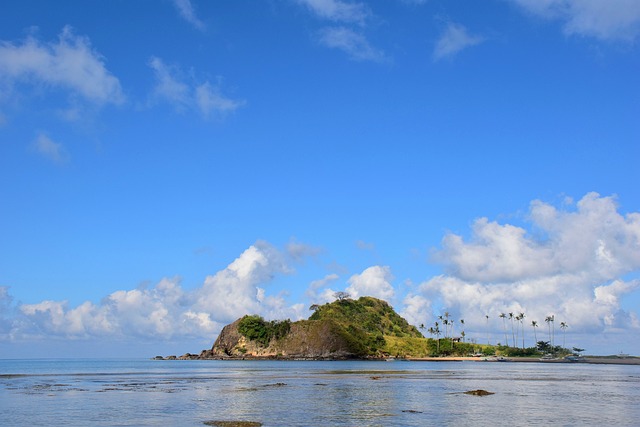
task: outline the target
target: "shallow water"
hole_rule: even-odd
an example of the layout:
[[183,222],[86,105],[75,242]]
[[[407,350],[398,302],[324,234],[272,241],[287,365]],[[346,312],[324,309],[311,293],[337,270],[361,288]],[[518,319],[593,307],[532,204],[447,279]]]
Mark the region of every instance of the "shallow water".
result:
[[[13,426],[65,425],[70,426],[203,426],[206,420],[240,420],[260,422],[265,426],[414,426],[437,425],[473,426],[494,425],[599,425],[638,426],[640,416],[640,366],[569,364],[456,362],[376,362],[354,361],[311,362],[277,361],[163,361],[141,360],[0,360],[0,425]],[[465,395],[463,391],[482,389],[496,393],[484,397]]]

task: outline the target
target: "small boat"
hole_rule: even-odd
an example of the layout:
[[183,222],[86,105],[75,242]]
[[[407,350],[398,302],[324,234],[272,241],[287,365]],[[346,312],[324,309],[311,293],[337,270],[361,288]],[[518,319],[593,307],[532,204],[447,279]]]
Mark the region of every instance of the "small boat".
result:
[[483,359],[482,358],[483,361],[494,362],[508,362],[511,360],[502,356],[490,356]]
[[554,361],[558,360],[554,355],[550,354],[545,354],[538,360],[543,361]]

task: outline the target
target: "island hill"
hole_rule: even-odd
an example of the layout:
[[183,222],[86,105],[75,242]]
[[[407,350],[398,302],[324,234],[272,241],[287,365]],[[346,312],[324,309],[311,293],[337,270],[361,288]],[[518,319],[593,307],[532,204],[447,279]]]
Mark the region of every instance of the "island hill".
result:
[[428,342],[418,330],[395,312],[387,302],[371,297],[362,297],[356,300],[345,298],[322,305],[315,305],[310,308],[315,311],[309,319],[293,322],[289,320],[279,321],[266,321],[256,315],[247,315],[224,327],[211,349],[202,351],[199,355],[186,354],[179,359],[219,359],[268,358],[297,359],[361,359],[395,357],[422,357],[431,353]]
[[579,353],[585,350],[575,347],[571,350],[539,340],[536,347],[520,348],[507,346],[459,342],[465,338],[462,330],[460,339],[449,335],[441,338],[437,330],[429,329],[437,338],[425,338],[417,329],[396,313],[387,302],[371,297],[362,297],[356,300],[351,299],[344,293],[337,293],[338,299],[331,303],[310,306],[313,313],[308,320],[295,321],[266,321],[258,315],[247,315],[224,327],[212,347],[197,354],[186,353],[182,356],[155,356],[156,360],[260,359],[311,360],[372,359],[406,358],[416,360],[462,360],[566,362],[629,364],[640,364],[640,357],[631,357],[627,355],[582,357]]

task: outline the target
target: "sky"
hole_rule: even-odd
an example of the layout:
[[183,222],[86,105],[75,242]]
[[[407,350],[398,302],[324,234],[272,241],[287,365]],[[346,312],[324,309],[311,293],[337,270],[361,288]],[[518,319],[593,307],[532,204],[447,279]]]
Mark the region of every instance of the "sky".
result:
[[0,357],[149,357],[199,351],[210,347],[223,326],[248,313],[270,319],[307,319],[310,305],[332,301],[336,291],[385,299],[414,325],[432,326],[446,311],[457,324],[455,331],[478,343],[512,342],[500,313],[525,313],[522,334],[530,347],[536,338],[595,354],[640,353],[640,47],[640,3],[634,0],[261,0],[19,1],[4,1],[0,7]]

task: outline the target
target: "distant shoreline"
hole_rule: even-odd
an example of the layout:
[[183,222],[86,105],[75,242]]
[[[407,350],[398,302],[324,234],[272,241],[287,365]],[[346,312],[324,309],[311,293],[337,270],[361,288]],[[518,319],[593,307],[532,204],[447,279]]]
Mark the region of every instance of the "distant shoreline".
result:
[[350,360],[373,361],[387,361],[392,362],[397,361],[424,362],[466,362],[464,361],[491,363],[499,362],[536,363],[592,364],[631,365],[640,365],[640,357],[632,356],[625,357],[613,356],[586,356],[582,357],[578,360],[568,360],[563,358],[555,359],[542,359],[538,357],[510,357],[496,358],[495,356],[485,357],[464,357],[458,356],[424,357],[392,358],[387,359],[381,358],[354,358],[346,357],[342,358],[334,357],[308,357],[258,356],[233,357],[225,356],[203,358],[193,354],[187,354],[181,357],[171,356],[165,357],[157,356],[151,360],[197,360],[250,361],[272,361],[276,360],[283,361],[339,361]]
[[[631,356],[627,357],[607,356],[586,356],[577,361],[572,361],[564,359],[556,359],[544,360],[534,357],[509,357],[502,361],[505,362],[512,362],[547,363],[566,363],[573,364],[577,363],[584,364],[607,364],[630,365],[640,365],[640,357]],[[407,358],[408,361],[433,361],[437,362],[456,361],[493,362],[484,357],[452,357],[434,357],[412,358]]]

